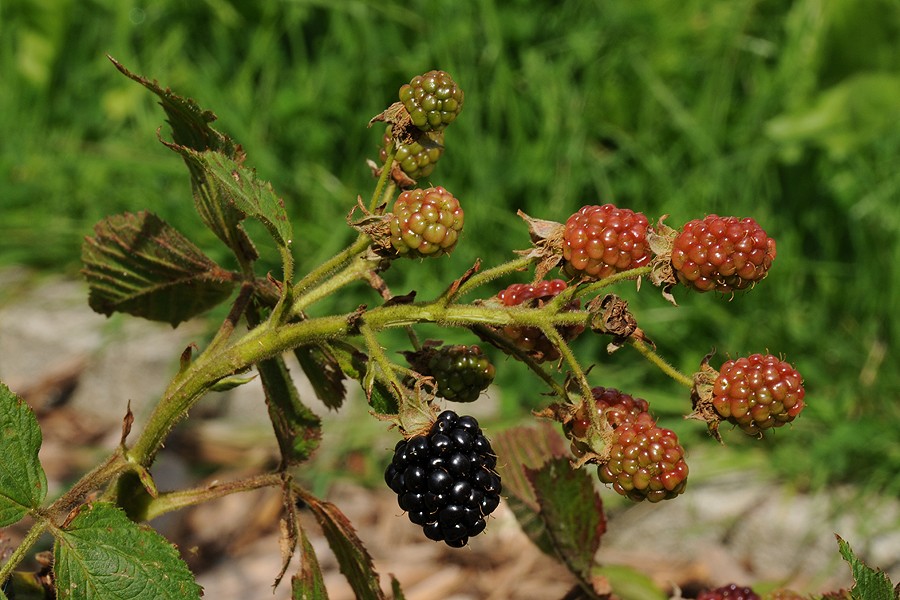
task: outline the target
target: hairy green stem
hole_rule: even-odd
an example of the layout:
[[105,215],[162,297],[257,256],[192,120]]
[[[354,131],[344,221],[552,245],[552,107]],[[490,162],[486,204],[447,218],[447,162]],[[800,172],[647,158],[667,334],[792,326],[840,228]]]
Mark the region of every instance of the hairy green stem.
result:
[[391,145],[390,149],[387,151],[387,155],[369,205],[369,211],[374,213],[381,200],[383,203],[384,188],[390,176],[397,150],[397,145],[395,140]]
[[367,273],[371,271],[373,266],[369,260],[359,254],[355,256],[355,261],[337,274],[329,278],[316,287],[296,298],[289,312],[292,317],[300,315],[308,306],[332,294],[339,289],[355,281],[366,279]]
[[693,387],[693,379],[682,373],[666,361],[647,344],[642,341],[631,337],[627,342],[648,360],[655,365],[662,371],[679,383],[689,388]]
[[187,369],[176,376],[155,408],[134,446],[127,453],[128,459],[144,467],[149,466],[175,423],[185,416],[193,403],[217,381],[224,377],[244,370],[261,361],[297,347],[317,341],[345,337],[361,333],[363,324],[370,332],[428,322],[450,327],[470,327],[474,325],[552,327],[570,325],[586,324],[590,315],[582,310],[553,314],[541,309],[494,307],[466,305],[442,306],[436,303],[383,306],[361,313],[313,318],[294,323],[278,324],[266,321],[229,346],[212,353],[202,353]]
[[294,285],[293,294],[294,297],[299,297],[307,290],[318,284],[322,280],[347,265],[356,256],[367,249],[371,244],[371,239],[366,235],[360,234],[356,240],[349,246],[334,256],[311,271]]
[[449,302],[470,292],[480,286],[506,275],[525,269],[533,263],[535,259],[528,257],[520,257],[474,275],[461,285],[459,287],[454,294],[450,295],[446,292],[447,296],[445,301]]
[[220,498],[235,493],[248,491],[281,484],[283,480],[281,473],[267,473],[235,481],[223,483],[215,483],[208,486],[162,494],[158,497],[151,500],[147,508],[146,519],[151,520],[166,513]]
[[15,567],[25,558],[31,548],[45,531],[51,526],[50,520],[46,518],[37,518],[35,523],[29,530],[23,539],[6,561],[0,568],[0,587],[5,582],[12,572]]

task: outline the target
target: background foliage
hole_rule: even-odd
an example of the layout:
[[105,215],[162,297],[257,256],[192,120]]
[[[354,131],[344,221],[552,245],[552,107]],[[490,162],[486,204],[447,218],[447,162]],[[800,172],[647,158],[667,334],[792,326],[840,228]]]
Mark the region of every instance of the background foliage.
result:
[[[433,68],[447,69],[466,91],[466,110],[447,136],[447,151],[430,181],[449,188],[464,204],[468,221],[462,243],[451,258],[393,269],[386,277],[396,292],[432,293],[480,257],[490,266],[529,242],[515,211],[561,221],[583,204],[611,202],[656,216],[668,214],[670,226],[711,212],[755,217],[778,242],[779,257],[769,278],[752,292],[729,299],[676,293],[682,309],[673,310],[652,292],[628,296],[641,325],[678,367],[690,372],[713,346],[723,356],[770,350],[792,360],[807,379],[809,407],[790,433],[765,442],[802,486],[849,479],[896,493],[900,490],[900,373],[897,369],[900,234],[900,53],[900,5],[889,0],[772,0],[623,2],[575,0],[569,2],[412,0],[277,1],[231,0],[13,0],[0,4],[0,206],[0,262],[76,274],[81,240],[105,214],[147,208],[179,227],[219,260],[227,257],[194,214],[184,166],[153,137],[163,118],[149,94],[111,68],[106,54],[216,111],[221,129],[245,145],[250,164],[282,194],[295,223],[298,270],[327,258],[353,237],[337,229],[359,193],[367,197],[373,184],[364,158],[375,158],[382,130],[365,126],[412,76]],[[705,436],[699,425],[675,419],[689,409],[685,394],[624,350],[609,357],[597,342],[581,341],[579,355],[596,357],[592,380],[645,396],[681,435]],[[518,367],[499,367],[505,413],[513,416],[544,401],[517,383]],[[349,295],[322,309],[347,310],[362,300]],[[746,445],[736,432],[728,444]]]

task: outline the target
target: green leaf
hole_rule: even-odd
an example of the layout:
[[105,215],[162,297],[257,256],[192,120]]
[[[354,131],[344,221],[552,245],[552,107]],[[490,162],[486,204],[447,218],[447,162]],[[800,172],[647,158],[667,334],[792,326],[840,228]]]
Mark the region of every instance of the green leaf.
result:
[[333,504],[319,499],[301,489],[297,489],[298,496],[310,509],[321,526],[331,548],[338,561],[341,570],[354,592],[357,600],[387,600],[380,587],[378,574],[375,570],[372,560],[346,516]]
[[30,509],[38,508],[47,494],[47,480],[38,458],[38,454],[42,441],[41,432],[36,418],[28,405],[0,381],[0,528],[21,520]]
[[339,409],[346,397],[346,390],[344,384],[345,377],[334,351],[329,343],[323,342],[318,344],[298,347],[293,351],[300,365],[310,382],[318,398],[330,409]]
[[318,416],[301,401],[298,391],[282,358],[278,357],[260,362],[257,366],[265,393],[269,413],[283,459],[286,465],[297,464],[307,459],[318,446],[321,438],[321,422]]
[[172,128],[173,140],[178,145],[200,151],[210,149],[236,160],[243,160],[245,154],[242,148],[229,137],[210,127],[210,123],[218,119],[212,111],[202,109],[194,100],[183,98],[175,94],[168,88],[163,89],[156,81],[152,81],[131,72],[112,57],[108,57],[120,72],[159,96],[161,105],[166,113],[169,123]]
[[168,322],[174,326],[205,311],[226,299],[232,292],[234,285],[231,274],[220,267],[175,229],[154,214],[142,211],[136,214],[127,213],[108,217],[95,226],[95,236],[85,238],[82,249],[83,272],[90,288],[89,304],[94,311],[106,315],[121,312],[157,321]]
[[165,539],[149,527],[136,525],[120,510],[107,502],[82,506],[74,517],[61,530],[55,530],[54,569],[59,600],[188,600],[201,598],[201,590],[175,548]]
[[328,596],[320,566],[313,547],[302,528],[299,530],[301,551],[301,567],[299,571],[292,579],[292,600],[327,600]]
[[886,574],[880,570],[873,569],[858,559],[853,552],[849,544],[838,535],[834,535],[838,542],[840,554],[850,564],[855,585],[850,591],[851,597],[855,600],[896,600],[892,583]]
[[220,190],[209,182],[202,166],[192,155],[191,151],[197,153],[209,150],[216,152],[240,164],[245,159],[243,148],[229,137],[209,126],[216,120],[215,113],[201,108],[193,99],[186,99],[175,94],[168,88],[163,89],[158,83],[132,73],[117,61],[109,57],[118,70],[131,79],[137,82],[158,96],[172,130],[173,143],[162,142],[181,154],[191,174],[195,206],[204,224],[240,258],[251,262],[259,256],[240,223],[245,215],[220,194]]
[[592,579],[604,578],[617,597],[623,600],[668,600],[669,596],[660,590],[650,577],[630,567],[619,565],[606,565],[604,566],[595,566],[591,571]]
[[203,167],[209,182],[218,188],[220,200],[232,204],[243,214],[258,219],[266,228],[275,241],[284,248],[289,248],[292,243],[293,235],[292,227],[285,208],[283,200],[276,195],[270,183],[257,178],[255,171],[242,166],[239,162],[215,151],[189,152]]
[[545,535],[549,538],[555,554],[572,572],[585,582],[590,582],[594,557],[606,528],[606,523],[601,500],[594,488],[590,475],[584,469],[574,470],[567,457],[555,457],[537,469],[526,468],[526,474],[534,490],[540,510],[538,516],[544,525]]
[[547,532],[544,521],[540,517],[541,506],[527,474],[528,469],[538,469],[550,459],[566,455],[563,439],[550,424],[541,422],[538,427],[518,427],[504,431],[493,440],[492,445],[497,455],[503,457],[497,468],[502,480],[508,503],[523,530],[536,545],[547,554],[555,557],[552,540]]

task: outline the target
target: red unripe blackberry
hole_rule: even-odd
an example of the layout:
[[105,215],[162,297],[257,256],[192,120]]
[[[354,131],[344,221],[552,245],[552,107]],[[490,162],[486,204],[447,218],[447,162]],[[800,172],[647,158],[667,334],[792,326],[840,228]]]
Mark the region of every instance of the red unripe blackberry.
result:
[[395,202],[390,221],[391,243],[395,250],[401,255],[415,258],[440,255],[451,252],[457,242],[459,233],[463,228],[464,214],[457,199],[449,192],[440,186],[426,189],[415,189],[402,192]]
[[[432,132],[424,134],[426,146],[419,141],[414,141],[410,143],[400,143],[395,154],[395,160],[404,173],[414,181],[428,176],[434,171],[437,162],[443,152],[444,132]],[[394,143],[390,124],[386,129],[379,154],[380,161],[384,165],[389,150]]]
[[426,537],[435,541],[443,541],[452,548],[466,546],[469,537],[482,532],[486,525],[486,517],[499,506],[501,487],[500,477],[495,471],[497,458],[476,419],[470,416],[458,416],[454,411],[445,411],[440,414],[428,433],[397,442],[391,464],[385,470],[385,482],[397,494],[399,507],[407,513],[411,522],[422,527]]
[[[614,388],[597,387],[591,388],[596,409],[599,414],[604,415],[608,423],[615,428],[628,421],[634,420],[639,414],[648,412],[649,406],[646,400],[634,397]],[[568,431],[574,438],[582,438],[586,435],[590,422],[590,415],[586,414],[585,406],[581,406],[576,412],[573,419],[568,426]]]
[[804,407],[805,392],[801,375],[788,363],[772,355],[755,354],[728,361],[722,365],[713,386],[712,402],[716,413],[724,419],[736,425],[748,434],[758,435],[762,430],[781,426],[795,419]]
[[474,402],[493,380],[495,372],[493,364],[477,345],[468,346],[464,345],[454,345],[439,348],[433,352],[428,361],[428,375],[433,376],[438,386],[437,395],[451,401],[462,402]]
[[[567,284],[561,278],[552,280],[543,280],[533,284],[512,284],[497,294],[498,299],[506,306],[528,305],[532,303],[550,300],[567,288]],[[557,349],[543,333],[537,327],[526,327],[508,326],[503,328],[503,333],[509,338],[515,342],[518,347],[527,352],[537,361],[558,360],[560,355]],[[569,326],[557,328],[565,341],[570,341],[583,332],[584,326]],[[577,309],[580,305],[580,301],[576,300],[568,306]]]
[[725,586],[702,592],[697,596],[697,600],[761,600],[760,596],[755,593],[750,587],[742,587],[735,584],[730,584]]
[[676,497],[684,491],[689,468],[684,460],[684,451],[673,431],[658,426],[649,413],[641,412],[632,420],[627,420],[614,429],[607,462],[598,467],[598,477],[603,482],[611,485],[616,492],[635,501],[647,500],[655,502]]
[[415,77],[409,83],[402,86],[399,91],[399,99],[406,109],[414,125],[423,131],[440,131],[455,120],[462,109],[464,98],[463,91],[448,73],[438,70],[434,70]]
[[648,264],[652,256],[647,242],[648,221],[646,216],[628,209],[620,209],[611,204],[585,206],[569,217],[565,225],[563,244],[564,271],[571,277],[580,276],[596,279],[602,279],[616,273]]
[[715,290],[726,293],[747,288],[765,277],[776,256],[776,243],[752,218],[722,217],[710,214],[705,219],[689,221],[674,239],[671,255],[672,266],[678,278],[682,283],[699,291],[710,291]]

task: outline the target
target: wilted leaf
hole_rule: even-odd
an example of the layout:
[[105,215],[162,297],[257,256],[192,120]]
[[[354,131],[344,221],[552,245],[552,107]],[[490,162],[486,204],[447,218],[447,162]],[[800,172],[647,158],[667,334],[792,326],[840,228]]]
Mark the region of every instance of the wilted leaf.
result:
[[321,421],[300,399],[298,391],[282,358],[279,357],[262,361],[257,366],[265,393],[268,410],[279,445],[283,460],[286,465],[297,464],[307,459],[318,446],[321,438]]
[[54,567],[58,600],[105,600],[118,599],[139,600],[188,600],[201,598],[201,588],[195,582],[192,574],[173,546],[151,528],[135,524],[120,510],[107,502],[82,506],[75,517],[62,529],[55,529]]
[[606,528],[606,522],[601,500],[595,490],[589,473],[582,469],[573,469],[567,457],[553,458],[538,469],[526,469],[527,476],[532,485],[540,508],[539,517],[544,525],[545,535],[549,538],[555,554],[572,572],[586,582],[590,581],[594,555],[599,547],[602,536]]
[[47,492],[46,476],[37,457],[42,441],[41,432],[36,418],[28,405],[0,381],[0,527],[17,522],[31,509],[36,508],[43,502]]
[[541,506],[527,474],[527,470],[539,468],[549,460],[566,455],[563,439],[549,423],[540,423],[539,427],[518,427],[504,431],[493,440],[492,445],[498,456],[502,457],[497,468],[502,480],[508,503],[524,531],[539,548],[549,555],[554,556],[552,541],[548,536],[544,522],[540,517]]
[[301,565],[300,570],[292,579],[292,600],[327,600],[328,596],[325,586],[321,569],[313,547],[304,531],[300,528]]
[[380,587],[379,578],[370,556],[347,518],[334,504],[319,499],[303,490],[297,489],[298,496],[310,509],[321,526],[331,548],[338,561],[341,571],[347,579],[358,600],[387,600]]
[[293,351],[300,365],[310,382],[318,398],[330,409],[340,409],[346,396],[346,390],[344,384],[345,377],[331,344],[323,342],[318,344],[298,347]]
[[94,311],[106,315],[122,312],[175,325],[205,311],[226,299],[232,292],[234,285],[231,274],[221,268],[174,228],[151,212],[109,216],[95,225],[95,236],[85,238],[82,250],[83,272],[90,288],[89,303]]

